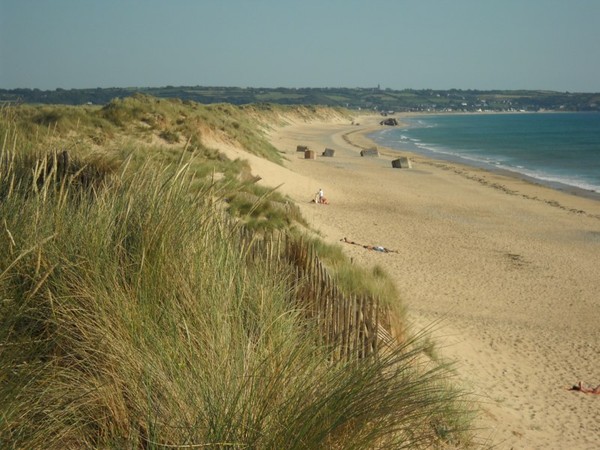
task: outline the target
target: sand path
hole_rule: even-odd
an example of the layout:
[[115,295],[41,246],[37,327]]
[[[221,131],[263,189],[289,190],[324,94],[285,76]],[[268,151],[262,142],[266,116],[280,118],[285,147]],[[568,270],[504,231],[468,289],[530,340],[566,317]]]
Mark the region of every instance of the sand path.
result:
[[[379,158],[360,157],[358,147],[371,145],[362,134],[373,127],[380,117],[360,117],[361,127],[343,123],[296,123],[273,131],[269,139],[288,159],[283,169],[258,158],[249,158],[254,172],[263,178],[262,182],[278,188],[296,201],[310,224],[321,232],[324,239],[332,244],[344,237],[360,243],[386,246],[400,252],[387,254],[369,251],[357,246],[340,244],[354,261],[365,266],[382,265],[396,281],[415,328],[436,324],[436,336],[441,356],[455,361],[459,378],[482,408],[476,423],[479,443],[497,448],[532,449],[600,449],[600,396],[588,395],[564,389],[580,380],[600,385],[600,202],[541,187],[521,180],[455,164],[431,160],[404,152],[413,160],[413,169],[393,169],[390,162],[397,153],[384,148]],[[336,149],[335,157],[306,160],[295,146],[307,145],[320,154],[326,146]],[[331,204],[326,206],[309,203],[320,186]]]

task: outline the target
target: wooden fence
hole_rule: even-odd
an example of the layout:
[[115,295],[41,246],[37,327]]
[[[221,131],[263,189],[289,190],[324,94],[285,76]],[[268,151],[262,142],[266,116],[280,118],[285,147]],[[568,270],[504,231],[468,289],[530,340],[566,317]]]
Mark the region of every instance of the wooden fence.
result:
[[253,242],[248,248],[250,257],[265,259],[271,264],[283,262],[291,266],[294,274],[291,281],[292,300],[308,319],[314,321],[323,344],[330,349],[335,360],[352,360],[378,354],[382,348],[388,347],[393,341],[390,332],[390,319],[388,309],[382,306],[377,298],[364,295],[346,295],[339,290],[324,266],[317,256],[312,246],[304,241],[283,236],[260,239],[245,237],[246,242]]

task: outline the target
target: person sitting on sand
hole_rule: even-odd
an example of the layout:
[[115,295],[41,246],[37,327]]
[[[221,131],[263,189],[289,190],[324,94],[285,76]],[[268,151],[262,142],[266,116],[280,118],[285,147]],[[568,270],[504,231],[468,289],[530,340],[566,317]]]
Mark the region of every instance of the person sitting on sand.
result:
[[319,188],[319,189],[315,196],[315,202],[321,204],[329,204],[328,200],[324,197],[324,193],[322,188]]
[[594,388],[584,386],[582,381],[579,381],[579,383],[575,385],[574,385],[568,390],[579,391],[585,393],[596,394],[600,394],[600,385],[599,385]]
[[314,202],[318,204],[329,204],[328,200],[324,197],[324,193],[321,187],[315,195],[315,197],[313,201]]

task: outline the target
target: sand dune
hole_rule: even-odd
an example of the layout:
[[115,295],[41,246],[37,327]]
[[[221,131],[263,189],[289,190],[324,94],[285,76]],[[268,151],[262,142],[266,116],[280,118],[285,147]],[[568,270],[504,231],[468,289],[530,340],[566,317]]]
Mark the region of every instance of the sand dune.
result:
[[[373,145],[362,135],[377,126],[378,117],[360,117],[361,127],[343,123],[297,123],[273,131],[269,139],[288,158],[284,168],[243,154],[266,185],[275,186],[298,202],[306,219],[332,244],[344,237],[361,243],[385,246],[399,251],[387,254],[371,251],[345,244],[344,251],[362,266],[383,265],[396,281],[415,328],[434,325],[442,356],[456,361],[459,378],[482,409],[476,422],[480,442],[498,448],[533,449],[600,449],[600,396],[583,394],[565,389],[580,380],[595,385],[600,383],[600,202],[535,185],[519,179],[405,153],[413,160],[413,169],[393,169],[390,162],[398,153],[384,148],[379,158],[359,157],[360,146]],[[320,154],[326,146],[336,149],[335,157],[306,160],[295,148],[306,144]],[[331,205],[318,205],[309,202],[321,186]],[[227,149],[233,157],[237,151]]]

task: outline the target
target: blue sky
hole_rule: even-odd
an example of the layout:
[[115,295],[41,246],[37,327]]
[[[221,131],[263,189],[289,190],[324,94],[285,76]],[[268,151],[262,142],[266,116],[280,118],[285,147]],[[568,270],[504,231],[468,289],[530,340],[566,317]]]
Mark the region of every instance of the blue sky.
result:
[[0,88],[37,88],[42,89],[184,85],[258,87],[373,87],[400,89],[541,89],[576,92],[600,92],[600,0],[218,0],[0,0]]

